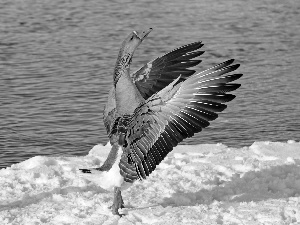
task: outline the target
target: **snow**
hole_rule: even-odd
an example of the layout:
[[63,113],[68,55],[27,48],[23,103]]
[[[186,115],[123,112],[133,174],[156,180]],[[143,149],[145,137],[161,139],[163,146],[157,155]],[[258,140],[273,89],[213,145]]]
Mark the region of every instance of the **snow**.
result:
[[147,179],[142,181],[137,181],[129,188],[122,192],[126,208],[121,211],[126,215],[122,217],[111,214],[109,207],[112,203],[113,193],[100,187],[99,182],[95,183],[83,177],[78,169],[96,167],[102,164],[110,149],[109,145],[97,145],[85,157],[51,157],[37,156],[0,171],[0,224],[56,224],[88,225],[97,224],[165,224],[245,224],[249,225],[260,224],[300,224],[300,142],[290,140],[286,143],[278,142],[254,142],[250,147],[236,148],[230,148],[222,144],[180,145],[176,147]]

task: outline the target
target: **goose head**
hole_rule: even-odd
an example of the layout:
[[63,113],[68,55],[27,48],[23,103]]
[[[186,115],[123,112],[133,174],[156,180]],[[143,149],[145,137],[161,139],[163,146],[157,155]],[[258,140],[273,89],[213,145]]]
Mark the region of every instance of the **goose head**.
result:
[[125,67],[128,65],[130,65],[133,54],[136,49],[148,35],[152,30],[152,27],[141,32],[133,31],[129,34],[123,42],[120,50],[119,53],[117,64],[119,64],[119,66],[123,66]]

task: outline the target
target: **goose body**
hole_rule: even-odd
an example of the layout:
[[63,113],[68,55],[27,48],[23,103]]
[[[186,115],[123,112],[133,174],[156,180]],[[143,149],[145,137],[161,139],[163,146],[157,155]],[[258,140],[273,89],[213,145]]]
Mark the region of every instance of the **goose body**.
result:
[[232,100],[236,96],[226,93],[238,89],[240,84],[230,83],[240,78],[243,74],[226,74],[237,69],[239,65],[232,65],[234,60],[229,60],[203,71],[197,73],[189,68],[202,62],[194,59],[205,52],[198,50],[204,45],[200,42],[192,43],[181,47],[151,61],[135,72],[130,74],[130,65],[134,51],[151,31],[151,28],[139,34],[134,31],[123,41],[119,54],[114,72],[114,83],[109,95],[104,111],[104,122],[112,148],[104,164],[100,168],[86,169],[81,169],[87,179],[91,180],[107,190],[114,189],[114,200],[112,208],[112,212],[119,215],[118,209],[124,207],[121,191],[129,186],[137,179],[146,179],[173,148],[184,139],[193,135],[209,125],[209,122],[217,118],[217,113],[223,111],[226,107],[225,103]]

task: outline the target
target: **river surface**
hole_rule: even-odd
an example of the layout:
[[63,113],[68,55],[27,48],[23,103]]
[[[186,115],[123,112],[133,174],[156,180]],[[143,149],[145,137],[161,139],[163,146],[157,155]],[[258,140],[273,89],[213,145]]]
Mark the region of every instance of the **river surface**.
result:
[[235,92],[237,98],[231,102],[225,112],[204,131],[183,142],[185,144],[222,143],[232,147],[250,146],[254,141],[275,141],[300,140],[300,0],[281,1],[277,0],[228,1],[190,0],[142,1],[64,0],[39,1],[35,0],[0,0],[0,168],[19,162],[36,155],[64,156],[85,155],[97,143],[105,144],[108,140],[102,120],[102,112],[112,81],[112,74],[120,44],[130,31],[144,29],[150,27],[155,28],[135,53],[132,68],[136,69],[152,59],[182,45],[200,40],[205,44],[203,48],[206,52],[201,58],[203,62],[195,70],[200,70],[234,57],[241,66],[237,71],[245,75],[239,80],[243,86]]

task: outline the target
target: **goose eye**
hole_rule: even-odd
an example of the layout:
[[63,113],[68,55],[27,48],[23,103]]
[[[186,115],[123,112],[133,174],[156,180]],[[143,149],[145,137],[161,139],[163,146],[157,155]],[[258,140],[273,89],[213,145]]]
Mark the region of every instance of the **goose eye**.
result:
[[129,39],[132,40],[133,40],[133,36]]

